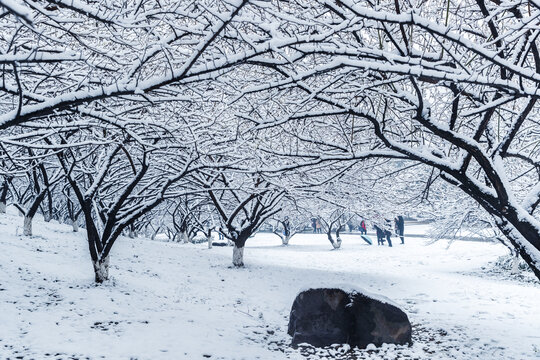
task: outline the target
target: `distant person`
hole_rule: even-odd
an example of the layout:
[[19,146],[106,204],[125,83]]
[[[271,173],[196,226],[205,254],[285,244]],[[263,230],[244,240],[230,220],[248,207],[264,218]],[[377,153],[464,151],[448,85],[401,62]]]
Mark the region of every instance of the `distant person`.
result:
[[377,225],[375,225],[373,226],[376,231],[378,245],[384,245],[384,241],[385,234],[383,230]]
[[384,234],[386,235],[386,239],[389,247],[392,247],[391,237],[392,233],[392,224],[391,220],[387,219],[385,219],[385,225]]
[[312,218],[312,221],[313,233],[316,233],[317,231],[316,224],[317,220],[316,218]]
[[404,220],[403,216],[400,215],[395,218],[395,224],[396,232],[397,236],[399,236],[401,240],[401,244],[404,244]]
[[366,224],[364,220],[362,218],[359,228],[361,235],[366,235],[367,233]]
[[354,226],[352,222],[353,221],[348,221],[347,225],[349,229],[349,232],[353,232],[354,228]]
[[316,222],[316,232],[318,233],[322,233],[322,228],[320,220],[317,217]]

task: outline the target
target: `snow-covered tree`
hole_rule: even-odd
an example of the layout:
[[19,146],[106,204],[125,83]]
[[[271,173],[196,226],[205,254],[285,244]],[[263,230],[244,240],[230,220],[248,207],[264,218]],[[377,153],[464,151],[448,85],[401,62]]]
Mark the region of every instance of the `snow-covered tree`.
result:
[[[171,195],[170,191],[174,191],[175,197],[183,194],[173,187],[197,168],[196,160],[199,155],[191,148],[188,140],[184,137],[183,146],[176,146],[177,142],[171,142],[171,137],[162,135],[160,128],[147,127],[143,135],[133,137],[122,130],[114,131],[110,129],[93,133],[95,142],[88,146],[80,145],[81,136],[88,140],[92,134],[76,132],[71,138],[60,137],[56,139],[47,139],[49,146],[55,149],[59,163],[82,212],[97,283],[108,279],[109,253],[115,242],[122,233]],[[187,186],[184,191],[189,191]]]
[[259,131],[280,128],[301,142],[314,144],[309,152],[295,153],[282,151],[284,156],[303,156],[305,163],[317,164],[341,161],[345,163],[377,158],[406,159],[434,168],[435,175],[464,191],[493,216],[496,225],[540,279],[540,224],[538,208],[540,201],[539,133],[536,124],[540,63],[535,32],[529,25],[540,12],[539,8],[527,1],[517,1],[506,7],[495,1],[471,0],[457,3],[449,1],[443,10],[436,6],[420,6],[414,2],[400,1],[382,4],[365,1],[313,1],[307,9],[288,7],[298,21],[289,21],[284,17],[273,33],[276,38],[294,31],[303,41],[280,52],[282,58],[266,63],[267,79],[243,91],[239,99],[258,111],[245,111],[244,115]]
[[272,225],[274,235],[279,237],[282,242],[282,245],[287,246],[292,238],[299,233],[300,233],[311,223],[309,210],[301,207],[299,203],[293,198],[289,197],[285,197],[280,204],[282,210],[268,222]]
[[[30,148],[24,150],[24,154],[21,154],[21,149],[14,150],[9,159],[14,163],[18,163],[19,169],[14,168],[6,177],[3,190],[4,202],[7,200],[7,191],[10,186],[12,195],[14,193],[13,204],[24,217],[23,228],[23,235],[30,236],[33,234],[32,229],[32,225],[34,217],[40,209],[43,215],[45,221],[50,221],[53,216],[53,197],[52,192],[62,178],[61,173],[56,165],[50,161],[52,154],[47,151],[42,152],[38,154]],[[42,206],[45,201],[46,206]]]
[[232,262],[235,267],[244,267],[243,257],[245,244],[249,237],[255,234],[262,224],[280,211],[279,204],[284,195],[284,190],[273,186],[257,174],[246,174],[234,172],[215,171],[198,177],[200,184],[207,189],[210,199],[220,219],[220,226],[219,231],[234,244]]

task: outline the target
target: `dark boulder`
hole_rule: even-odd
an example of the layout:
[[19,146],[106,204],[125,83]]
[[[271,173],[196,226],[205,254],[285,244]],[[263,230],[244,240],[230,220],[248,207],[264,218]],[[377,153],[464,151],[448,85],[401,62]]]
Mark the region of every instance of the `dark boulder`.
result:
[[393,344],[402,344],[412,343],[411,334],[411,325],[407,316],[402,310],[395,306],[375,299],[358,292],[350,293],[350,304],[348,304],[347,309],[354,323],[350,334],[349,345],[364,348],[371,343],[376,346],[380,346],[384,343]]
[[324,288],[306,290],[300,293],[295,300],[292,307],[289,322],[288,332],[292,337],[292,344],[308,343],[314,346],[321,347],[333,344],[342,344],[346,343],[354,347],[364,348],[371,343],[379,347],[382,343],[403,344],[411,343],[411,326],[407,316],[402,310],[395,306],[357,291],[345,291],[340,289]]
[[349,302],[348,294],[342,290],[338,289],[312,289],[300,293],[294,301],[290,316],[288,331],[289,335],[293,336],[293,345],[305,342],[320,347],[336,343],[346,343],[348,339],[351,324],[346,306]]

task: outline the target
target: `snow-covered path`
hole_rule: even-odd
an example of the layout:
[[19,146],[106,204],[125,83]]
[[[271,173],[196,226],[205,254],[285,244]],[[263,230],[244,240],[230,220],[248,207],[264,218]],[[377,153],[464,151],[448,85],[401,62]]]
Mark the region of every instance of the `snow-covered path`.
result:
[[456,242],[447,250],[444,241],[425,247],[426,239],[407,239],[406,246],[396,245],[392,248],[367,245],[355,235],[344,235],[343,248],[335,252],[323,235],[300,234],[292,239],[290,247],[282,247],[278,238],[269,234],[260,234],[248,241],[245,253],[246,269],[229,269],[233,249],[216,247],[210,250],[205,245],[161,243],[142,239],[120,239],[113,249],[111,275],[113,280],[103,286],[95,286],[84,233],[72,233],[68,226],[37,221],[34,227],[35,237],[30,238],[14,235],[22,218],[10,215],[0,217],[0,278],[0,358],[34,358],[183,359],[303,359],[302,353],[313,359],[348,349],[343,347],[324,350],[288,348],[287,323],[290,307],[298,291],[308,286],[345,283],[387,296],[403,307],[414,325],[413,347],[388,346],[381,350],[355,352],[356,358],[377,359],[411,358],[425,359],[540,359],[540,315],[537,310],[540,291],[539,283],[526,283],[489,276],[481,268],[506,252],[501,245],[476,242]]

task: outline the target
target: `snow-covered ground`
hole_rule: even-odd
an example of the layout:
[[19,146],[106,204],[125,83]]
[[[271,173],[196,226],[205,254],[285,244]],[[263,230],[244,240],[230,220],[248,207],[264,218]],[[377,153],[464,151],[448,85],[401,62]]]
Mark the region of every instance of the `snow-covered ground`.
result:
[[[246,269],[230,269],[232,248],[215,247],[209,250],[205,245],[181,244],[122,238],[114,246],[111,257],[111,281],[101,286],[94,285],[92,269],[83,231],[73,234],[69,226],[35,220],[33,238],[16,235],[23,219],[15,215],[0,215],[0,358],[51,359],[84,358],[135,359],[315,359],[332,357],[354,359],[540,359],[540,285],[536,282],[518,281],[500,274],[491,275],[490,264],[507,251],[502,245],[478,242],[455,241],[448,249],[446,241],[426,246],[427,238],[406,238],[406,245],[396,245],[392,248],[366,245],[357,235],[343,235],[342,250],[333,251],[324,235],[301,234],[292,238],[290,246],[282,247],[278,238],[271,234],[259,234],[249,240],[245,252]],[[375,350],[349,350],[345,345],[319,349],[307,347],[291,350],[286,332],[290,307],[298,291],[308,285],[349,284],[389,297],[407,312],[413,325],[414,346],[388,346]]]

